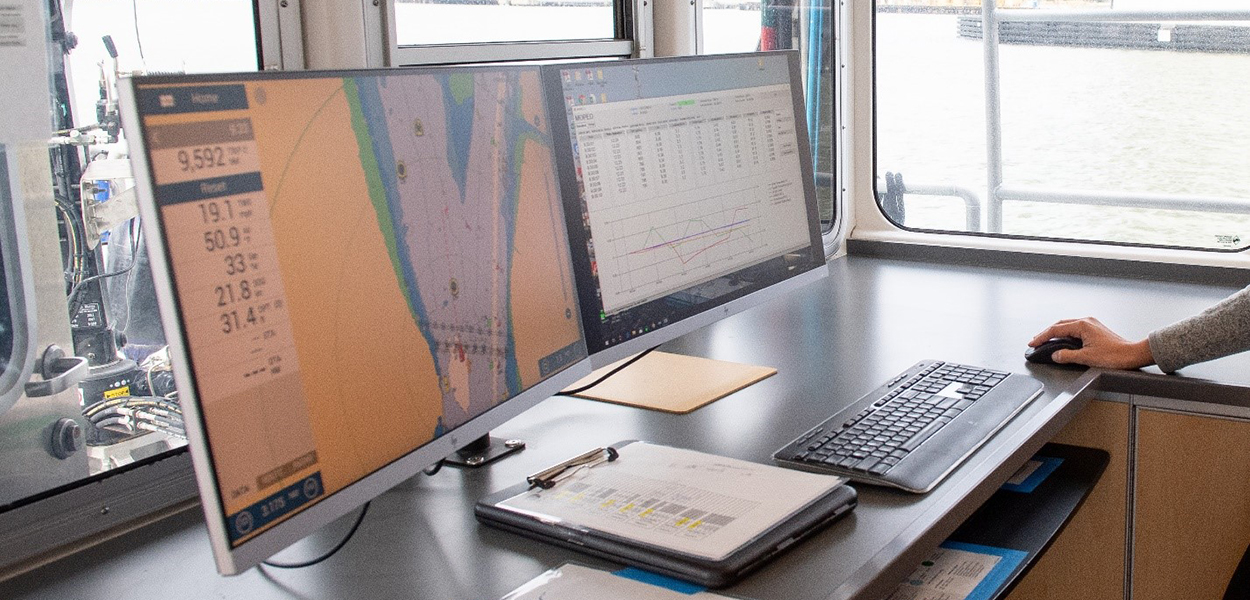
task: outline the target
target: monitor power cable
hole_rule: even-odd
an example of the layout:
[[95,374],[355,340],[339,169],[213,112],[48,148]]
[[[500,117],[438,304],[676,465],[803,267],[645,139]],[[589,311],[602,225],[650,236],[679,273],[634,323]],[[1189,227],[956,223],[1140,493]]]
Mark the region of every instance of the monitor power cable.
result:
[[[290,569],[297,569],[312,566],[324,561],[331,557],[347,544],[354,535],[361,525],[369,509],[371,502],[367,502],[363,506],[353,525],[343,538],[332,548],[324,554],[316,558],[306,561],[295,563],[280,563],[269,561],[263,561],[262,565],[275,568]],[[441,460],[423,471],[425,475],[432,476],[442,468],[444,461]]]
[[641,359],[659,347],[657,345],[639,353],[592,382],[577,388],[563,390],[553,395],[558,396],[575,396],[588,390],[600,384],[607,379]]
[[303,568],[315,565],[324,561],[331,557],[347,544],[359,528],[363,521],[368,511],[371,501],[363,505],[360,512],[351,528],[344,537],[332,548],[324,554],[316,558],[307,561],[295,563],[280,563],[269,561],[263,561],[262,565],[276,568],[289,569],[296,569]]

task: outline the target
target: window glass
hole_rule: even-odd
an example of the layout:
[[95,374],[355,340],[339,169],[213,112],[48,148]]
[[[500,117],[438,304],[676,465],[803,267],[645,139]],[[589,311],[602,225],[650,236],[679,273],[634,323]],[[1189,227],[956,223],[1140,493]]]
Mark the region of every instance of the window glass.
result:
[[[115,200],[134,184],[118,128],[117,83],[120,73],[191,73],[256,70],[258,63],[253,4],[251,0],[90,0],[64,4],[68,10],[53,25],[54,34],[63,28],[76,43],[65,59],[65,87],[49,100],[69,107],[68,116],[58,116],[57,129],[80,131],[73,142],[54,146],[53,174],[65,272],[33,274],[35,278],[63,278],[71,299],[73,352],[87,359],[93,371],[79,386],[85,447],[72,460],[86,456],[87,476],[142,460],[185,445],[171,367],[161,350],[165,340],[155,305],[151,273],[137,221],[124,215],[112,217],[98,230],[87,215]],[[25,85],[47,86],[45,82],[29,82]]]
[[[876,172],[877,196],[885,214],[904,228],[1090,241],[1231,250],[1250,246],[1250,110],[1250,6],[1235,0],[997,0],[998,44],[984,45],[980,1],[878,0],[875,17]],[[1210,21],[1184,12],[1199,9],[1243,10],[1247,21]],[[1174,11],[1167,21],[1155,16],[1135,20],[1132,11]]]
[[436,1],[414,2],[399,0],[394,5],[398,46],[497,42],[609,39],[615,38],[614,8],[611,0],[572,0],[555,2],[547,0],[503,0],[486,2],[475,0]]
[[71,51],[67,60],[72,91],[75,125],[81,127],[95,122],[96,103],[99,99],[101,68],[112,78],[112,60],[103,41],[104,36],[110,37],[116,49],[119,69],[124,73],[142,72],[157,73],[202,73],[258,70],[258,61],[252,0],[81,0],[67,4],[71,9],[65,15],[66,28],[77,38],[77,46]]
[[798,48],[803,56],[805,92],[808,104],[809,136],[812,142],[813,155],[822,220],[827,228],[832,226],[834,215],[834,126],[835,118],[833,76],[833,16],[830,0],[807,2],[803,0],[744,0],[740,2],[725,0],[706,0],[703,4],[703,50],[708,54]]

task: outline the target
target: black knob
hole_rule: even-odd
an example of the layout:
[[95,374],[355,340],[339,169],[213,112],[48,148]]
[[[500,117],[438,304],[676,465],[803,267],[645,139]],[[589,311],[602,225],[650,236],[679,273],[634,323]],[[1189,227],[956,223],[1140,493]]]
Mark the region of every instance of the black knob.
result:
[[55,423],[52,428],[51,444],[53,457],[64,460],[80,450],[83,444],[83,431],[76,421],[68,418],[62,418]]

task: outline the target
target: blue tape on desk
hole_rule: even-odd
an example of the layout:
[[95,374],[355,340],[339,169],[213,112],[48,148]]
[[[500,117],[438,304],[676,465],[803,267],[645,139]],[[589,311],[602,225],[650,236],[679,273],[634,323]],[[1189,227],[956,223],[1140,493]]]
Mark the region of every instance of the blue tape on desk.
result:
[[998,562],[964,600],[987,600],[992,597],[1004,583],[1017,566],[1027,558],[1027,552],[1018,550],[994,547],[960,542],[947,541],[942,543],[940,547],[974,553],[994,555],[1001,557]]
[[1014,483],[1010,481],[1004,484],[1001,489],[1007,491],[1023,493],[1031,493],[1051,474],[1062,464],[1063,459],[1053,457],[1035,456],[1025,466],[1040,462],[1024,480]]
[[614,574],[621,577],[665,588],[682,594],[691,595],[706,591],[706,588],[692,583],[660,575],[636,568],[630,567],[614,572]]

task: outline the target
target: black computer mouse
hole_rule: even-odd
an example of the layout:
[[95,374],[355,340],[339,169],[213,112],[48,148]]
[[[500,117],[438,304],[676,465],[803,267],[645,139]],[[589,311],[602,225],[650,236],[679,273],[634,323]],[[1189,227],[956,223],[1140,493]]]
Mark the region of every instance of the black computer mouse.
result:
[[1073,350],[1083,348],[1083,343],[1080,338],[1072,337],[1056,337],[1048,340],[1035,348],[1030,348],[1026,351],[1024,356],[1027,361],[1039,364],[1056,364],[1052,357],[1053,353],[1058,350]]

